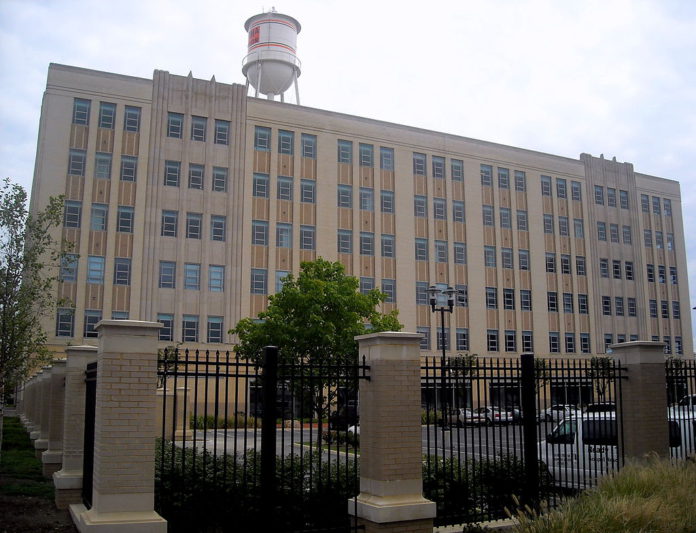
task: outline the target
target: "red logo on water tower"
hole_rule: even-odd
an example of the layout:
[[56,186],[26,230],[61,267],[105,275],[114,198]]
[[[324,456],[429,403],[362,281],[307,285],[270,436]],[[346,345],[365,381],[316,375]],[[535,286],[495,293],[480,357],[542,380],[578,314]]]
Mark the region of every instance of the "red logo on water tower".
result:
[[248,45],[250,46],[259,42],[260,38],[260,27],[257,26],[249,30]]

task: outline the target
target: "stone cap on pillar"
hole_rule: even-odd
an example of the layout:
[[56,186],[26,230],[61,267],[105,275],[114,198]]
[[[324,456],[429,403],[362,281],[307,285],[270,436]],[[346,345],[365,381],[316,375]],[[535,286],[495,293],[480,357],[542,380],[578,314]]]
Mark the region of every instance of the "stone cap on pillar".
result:
[[365,356],[367,360],[375,360],[375,358],[382,360],[420,360],[419,346],[422,335],[418,333],[398,332],[388,331],[356,336],[355,339],[359,345],[360,357]]
[[665,343],[657,341],[645,341],[640,340],[609,345],[613,353],[611,355],[618,359],[621,364],[629,365],[630,364],[651,364],[664,363],[665,359],[664,352]]
[[115,353],[119,352],[126,353],[140,353],[144,349],[149,352],[151,347],[141,345],[142,341],[148,344],[151,340],[155,343],[152,348],[156,353],[156,345],[158,336],[158,332],[163,325],[158,322],[131,320],[102,320],[95,325],[95,329],[98,333],[99,339],[99,353]]

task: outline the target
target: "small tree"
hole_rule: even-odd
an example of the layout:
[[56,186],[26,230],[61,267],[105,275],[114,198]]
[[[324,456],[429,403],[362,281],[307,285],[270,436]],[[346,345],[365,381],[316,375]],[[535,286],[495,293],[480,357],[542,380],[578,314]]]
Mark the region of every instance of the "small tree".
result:
[[[358,292],[359,283],[355,277],[347,276],[341,263],[327,261],[319,257],[315,262],[302,262],[300,275],[296,278],[291,274],[286,277],[281,291],[270,296],[267,310],[259,313],[258,319],[247,318],[240,320],[230,333],[238,335],[239,342],[235,349],[241,357],[257,361],[264,346],[273,345],[279,347],[280,363],[305,363],[311,365],[336,365],[353,364],[357,362],[358,348],[355,336],[371,332],[388,331],[399,331],[403,326],[398,322],[396,310],[384,315],[376,308],[387,296],[376,289],[364,294]],[[326,377],[327,371],[314,370],[305,382],[314,400],[321,429],[324,408],[331,404],[333,398],[326,395],[334,383]]]
[[617,375],[616,372],[614,361],[611,357],[603,356],[596,356],[591,358],[589,367],[586,371],[586,375],[592,382],[595,391],[600,401],[604,401],[607,390]]
[[28,213],[26,191],[20,186],[5,179],[0,186],[0,441],[2,437],[2,416],[4,405],[5,390],[15,386],[36,366],[50,359],[50,353],[45,345],[46,334],[41,325],[41,319],[55,304],[54,276],[47,275],[47,262],[57,265],[61,255],[59,243],[52,237],[50,230],[62,222],[63,198],[51,198],[45,209],[32,215]]

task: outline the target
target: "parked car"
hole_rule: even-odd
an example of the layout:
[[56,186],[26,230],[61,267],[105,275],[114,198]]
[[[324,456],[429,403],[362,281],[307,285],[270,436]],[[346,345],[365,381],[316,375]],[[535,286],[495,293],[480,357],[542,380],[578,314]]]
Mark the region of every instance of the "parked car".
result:
[[450,411],[446,420],[447,421],[447,425],[451,426],[462,427],[468,424],[472,423],[473,413],[470,408],[457,408]]
[[696,393],[691,395],[687,395],[682,398],[677,402],[676,406],[681,408],[685,407],[687,408],[696,409]]
[[503,410],[497,407],[484,406],[473,410],[470,424],[483,424],[487,425],[509,423],[513,422],[513,414],[508,411]]
[[540,411],[537,416],[538,420],[550,422],[558,422],[565,418],[572,417],[578,417],[582,412],[575,407],[577,406],[566,404],[557,404]]
[[615,413],[617,409],[616,407],[616,403],[612,401],[602,402],[588,404],[584,409],[584,413]]

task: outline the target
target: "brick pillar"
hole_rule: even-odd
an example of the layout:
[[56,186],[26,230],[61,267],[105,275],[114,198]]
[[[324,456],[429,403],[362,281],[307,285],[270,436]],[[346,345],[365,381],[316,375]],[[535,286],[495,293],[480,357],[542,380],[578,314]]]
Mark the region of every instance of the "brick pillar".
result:
[[611,346],[615,357],[621,365],[627,368],[627,379],[621,382],[622,401],[618,402],[618,415],[624,430],[619,432],[619,445],[625,459],[642,459],[649,453],[655,453],[663,457],[669,457],[668,410],[666,389],[665,360],[663,349],[664,344],[660,342],[642,341],[634,341]]
[[[361,430],[360,493],[357,498],[357,517],[367,533],[386,532],[432,533],[436,504],[422,496],[422,462],[420,384],[420,355],[419,346],[421,335],[412,333],[382,332],[357,337],[360,357],[365,356],[370,369],[370,380],[360,380],[360,420]],[[350,501],[348,507],[351,514],[355,512],[354,502]]]
[[39,410],[41,393],[40,385],[44,372],[45,371],[41,370],[31,378],[30,389],[30,404],[28,418],[28,424],[27,428],[30,434],[30,438],[33,442],[40,437],[40,415]]
[[70,505],[70,511],[79,532],[167,533],[167,522],[154,511],[155,412],[157,377],[157,342],[160,323],[125,320],[103,320],[95,326],[99,334],[98,369],[96,393],[96,406],[92,508],[88,510],[81,504]]
[[38,382],[37,411],[36,416],[38,427],[31,435],[35,435],[34,445],[36,458],[40,460],[42,454],[48,447],[49,415],[51,370],[51,366],[45,366]]
[[65,371],[65,395],[63,417],[63,435],[62,468],[53,474],[55,490],[55,503],[58,509],[67,509],[70,504],[82,502],[81,491],[82,485],[85,405],[85,372],[87,364],[97,360],[97,348],[92,346],[71,346],[66,348],[67,359]]
[[65,392],[65,372],[66,364],[65,360],[54,360],[47,388],[49,394],[48,401],[48,446],[41,456],[43,475],[49,478],[57,471],[61,468],[62,458],[63,436],[63,416]]

